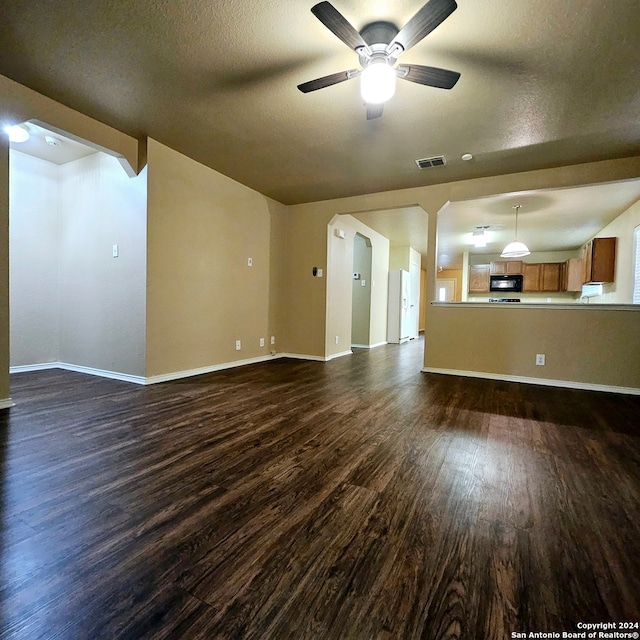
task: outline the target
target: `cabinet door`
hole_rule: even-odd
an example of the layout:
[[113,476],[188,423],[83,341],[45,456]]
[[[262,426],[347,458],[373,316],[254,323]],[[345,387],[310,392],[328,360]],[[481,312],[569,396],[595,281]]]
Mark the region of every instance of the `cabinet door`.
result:
[[541,265],[538,263],[525,264],[523,266],[523,292],[539,292],[541,287]]
[[507,275],[522,274],[523,262],[518,260],[513,260],[511,261],[498,261],[490,263],[490,275]]
[[556,292],[560,291],[560,287],[561,263],[541,263],[541,285],[540,290],[544,292]]
[[485,293],[489,292],[489,284],[490,266],[487,264],[483,265],[472,265],[469,269],[469,293]]
[[592,247],[591,268],[591,282],[601,283],[608,282],[613,282],[615,278],[615,262],[616,240],[615,236],[607,238],[594,238],[591,243]]
[[565,280],[566,282],[564,290],[571,292],[580,292],[582,289],[582,260],[579,258],[573,258],[566,261],[566,276]]
[[519,260],[513,261],[506,261],[506,267],[507,271],[505,272],[509,275],[522,274],[523,268],[523,262]]

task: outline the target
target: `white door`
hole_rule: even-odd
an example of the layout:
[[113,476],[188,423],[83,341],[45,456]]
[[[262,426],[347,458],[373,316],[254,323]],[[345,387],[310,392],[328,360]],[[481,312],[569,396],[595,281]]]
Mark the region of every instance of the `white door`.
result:
[[410,339],[414,339],[418,337],[419,333],[419,316],[420,294],[420,264],[412,262],[411,265],[409,289],[409,335]]

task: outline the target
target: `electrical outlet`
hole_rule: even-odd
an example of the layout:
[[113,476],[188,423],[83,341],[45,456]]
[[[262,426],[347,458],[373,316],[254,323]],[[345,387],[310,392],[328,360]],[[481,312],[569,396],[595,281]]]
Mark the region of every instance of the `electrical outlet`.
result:
[[113,244],[112,247],[112,256],[113,258],[117,258],[119,255],[119,248],[118,244]]
[[264,347],[265,345],[265,340],[264,338],[260,338],[259,343],[260,347]]
[[335,336],[335,343],[336,345],[339,344],[339,336]]
[[545,354],[536,354],[536,365],[540,366],[544,366],[546,363],[546,358]]
[[235,344],[235,348],[237,351],[241,350],[241,340],[236,340]]
[[275,344],[275,336],[271,336],[270,340],[270,344],[273,345]]

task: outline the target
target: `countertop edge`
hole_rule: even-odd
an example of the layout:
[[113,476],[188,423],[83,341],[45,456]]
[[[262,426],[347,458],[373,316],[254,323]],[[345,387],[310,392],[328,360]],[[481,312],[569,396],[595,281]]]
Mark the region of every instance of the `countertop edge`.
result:
[[615,311],[633,311],[640,312],[640,305],[626,304],[582,304],[578,303],[568,304],[538,303],[500,303],[478,302],[443,302],[433,301],[429,304],[434,307],[459,308],[485,308],[536,309],[584,310]]

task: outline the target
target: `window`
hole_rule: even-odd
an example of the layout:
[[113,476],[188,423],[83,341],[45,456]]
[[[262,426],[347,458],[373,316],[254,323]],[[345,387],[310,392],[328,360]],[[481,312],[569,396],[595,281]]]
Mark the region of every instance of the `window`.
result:
[[640,304],[640,225],[634,229],[634,270],[633,293],[633,304]]

